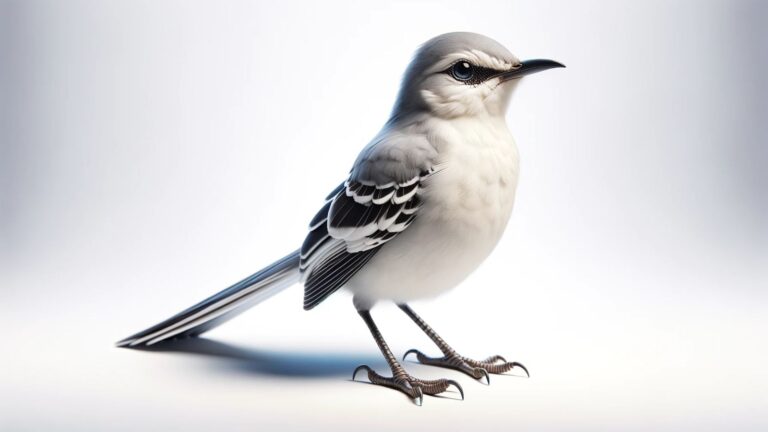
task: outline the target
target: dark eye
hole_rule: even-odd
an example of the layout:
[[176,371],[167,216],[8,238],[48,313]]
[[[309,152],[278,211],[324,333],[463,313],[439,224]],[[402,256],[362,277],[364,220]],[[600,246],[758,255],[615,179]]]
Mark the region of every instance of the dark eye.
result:
[[457,80],[461,81],[465,81],[469,80],[474,77],[475,71],[475,67],[470,63],[466,61],[459,61],[452,66],[451,71],[452,76]]

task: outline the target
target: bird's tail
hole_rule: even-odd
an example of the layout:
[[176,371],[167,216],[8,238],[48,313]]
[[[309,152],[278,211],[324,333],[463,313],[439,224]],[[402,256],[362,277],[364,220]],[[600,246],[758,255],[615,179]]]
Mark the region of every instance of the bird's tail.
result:
[[123,347],[131,347],[148,346],[170,338],[189,336],[196,336],[215,327],[299,281],[299,251],[295,251],[247,278],[162,322],[145,330],[119,341],[116,346]]

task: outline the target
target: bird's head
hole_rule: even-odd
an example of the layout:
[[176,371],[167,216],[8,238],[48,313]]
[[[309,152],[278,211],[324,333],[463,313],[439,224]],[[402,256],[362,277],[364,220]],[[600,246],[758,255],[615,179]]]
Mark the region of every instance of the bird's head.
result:
[[456,32],[441,35],[429,40],[417,51],[404,76],[397,102],[393,114],[393,119],[414,112],[427,112],[442,118],[504,115],[515,83],[523,76],[548,69],[565,66],[552,60],[536,60],[520,61],[503,46],[494,40],[479,34],[464,32]]

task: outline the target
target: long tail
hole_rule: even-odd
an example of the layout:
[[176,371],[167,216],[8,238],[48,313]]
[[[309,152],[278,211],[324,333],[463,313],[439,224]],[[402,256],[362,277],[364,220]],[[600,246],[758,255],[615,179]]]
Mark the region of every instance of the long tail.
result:
[[277,293],[299,281],[299,251],[295,251],[247,278],[162,322],[145,330],[135,334],[118,342],[117,346],[124,347],[148,346],[170,338],[188,336],[196,336],[217,326]]

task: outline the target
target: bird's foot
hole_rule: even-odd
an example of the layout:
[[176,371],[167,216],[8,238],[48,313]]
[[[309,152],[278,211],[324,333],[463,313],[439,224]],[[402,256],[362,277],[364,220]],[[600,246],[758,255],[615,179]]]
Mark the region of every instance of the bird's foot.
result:
[[422,405],[423,401],[423,395],[437,395],[444,392],[451,386],[456,386],[463,401],[464,395],[462,387],[455,381],[446,379],[430,380],[423,380],[409,375],[403,370],[395,371],[393,377],[385,377],[375,372],[368,365],[361,365],[354,370],[352,379],[355,380],[355,377],[360,370],[366,370],[369,381],[373,384],[385,386],[399,390],[407,395],[415,401],[418,405]]
[[485,377],[487,383],[490,384],[490,379],[489,374],[503,374],[517,367],[521,368],[529,378],[530,375],[526,367],[520,363],[516,362],[508,362],[502,356],[498,355],[491,356],[483,360],[479,361],[464,357],[454,353],[440,357],[429,357],[415,349],[409,349],[403,357],[403,361],[409,354],[414,353],[418,361],[423,364],[454,369],[462,372],[476,379],[480,379]]

